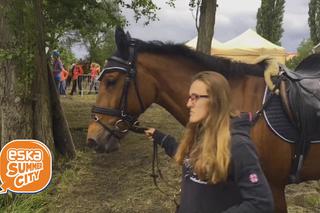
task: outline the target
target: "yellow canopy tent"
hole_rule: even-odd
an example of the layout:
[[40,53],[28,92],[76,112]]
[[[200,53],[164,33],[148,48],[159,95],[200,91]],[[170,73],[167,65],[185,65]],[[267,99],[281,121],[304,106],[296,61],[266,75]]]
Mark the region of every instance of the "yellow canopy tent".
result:
[[265,39],[259,35],[251,29],[249,29],[243,33],[235,38],[231,40],[221,44],[216,47],[212,48],[211,54],[213,55],[230,58],[244,62],[249,63],[253,63],[259,56],[266,55],[270,56],[271,58],[275,58],[279,62],[285,64],[286,52],[283,47],[276,45]]

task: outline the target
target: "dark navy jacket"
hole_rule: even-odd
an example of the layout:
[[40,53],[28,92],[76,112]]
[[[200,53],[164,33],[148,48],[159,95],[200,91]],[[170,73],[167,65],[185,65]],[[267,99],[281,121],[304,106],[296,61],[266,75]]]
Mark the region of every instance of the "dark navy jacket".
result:
[[[182,171],[181,196],[180,207],[178,211],[180,213],[266,213],[274,212],[274,207],[272,194],[269,186],[261,168],[254,145],[251,141],[249,135],[251,124],[247,115],[242,114],[241,117],[232,119],[232,138],[231,157],[230,172],[226,182],[222,182],[217,184],[208,184],[207,182],[199,180],[192,170],[186,159]],[[156,130],[153,136],[155,142],[163,147],[169,156],[173,157],[176,152],[178,145],[175,139]]]

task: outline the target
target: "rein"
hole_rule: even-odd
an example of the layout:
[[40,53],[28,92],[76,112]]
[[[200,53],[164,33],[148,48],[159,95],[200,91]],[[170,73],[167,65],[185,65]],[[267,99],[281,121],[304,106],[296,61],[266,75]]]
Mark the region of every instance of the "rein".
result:
[[[170,184],[168,182],[163,176],[161,171],[159,167],[160,159],[159,161],[158,150],[158,144],[154,142],[153,143],[153,149],[152,168],[152,173],[149,175],[153,178],[153,182],[155,186],[158,190],[159,191],[166,196],[175,203],[177,209],[179,208],[179,204],[176,199],[178,194],[180,194],[181,190]],[[161,189],[158,184],[157,178],[161,178],[159,179],[168,187],[172,189],[177,192],[170,194]]]

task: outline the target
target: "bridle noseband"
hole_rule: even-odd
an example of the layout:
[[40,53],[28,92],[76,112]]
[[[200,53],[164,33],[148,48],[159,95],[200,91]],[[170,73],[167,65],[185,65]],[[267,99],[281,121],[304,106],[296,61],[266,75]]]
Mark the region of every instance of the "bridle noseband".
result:
[[[122,93],[120,100],[119,109],[111,108],[105,108],[97,106],[93,106],[91,111],[93,120],[98,123],[106,130],[112,135],[119,139],[121,133],[125,133],[130,130],[139,133],[143,133],[147,128],[139,127],[139,123],[137,119],[138,115],[129,115],[127,112],[129,87],[132,82],[135,89],[140,106],[141,112],[145,112],[145,108],[140,95],[137,85],[137,73],[135,61],[136,59],[136,49],[135,51],[136,44],[136,40],[131,39],[129,45],[129,59],[125,60],[117,56],[113,56],[108,59],[108,63],[98,76],[98,80],[101,81],[103,77],[106,73],[116,72],[120,72],[126,74],[126,76]],[[97,114],[107,115],[120,118],[120,119],[116,121],[113,127],[103,123],[100,118]],[[122,129],[121,125],[126,126]],[[117,65],[111,65],[115,63]]]

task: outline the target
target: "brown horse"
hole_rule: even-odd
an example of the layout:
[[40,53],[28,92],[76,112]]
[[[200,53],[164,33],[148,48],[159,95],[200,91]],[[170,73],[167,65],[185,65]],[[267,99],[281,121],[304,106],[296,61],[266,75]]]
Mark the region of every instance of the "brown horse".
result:
[[[106,67],[100,75],[101,82],[96,103],[92,110],[94,121],[89,125],[87,138],[88,144],[94,147],[98,151],[110,152],[118,149],[120,140],[128,129],[139,131],[135,124],[139,115],[153,103],[157,103],[173,115],[181,124],[186,125],[188,118],[188,111],[185,105],[192,76],[203,70],[212,70],[223,74],[228,80],[232,89],[233,101],[234,106],[242,111],[255,112],[261,108],[265,85],[263,74],[267,65],[266,61],[258,64],[248,64],[236,62],[226,59],[202,54],[194,51],[182,45],[166,44],[159,42],[151,42],[147,43],[139,40],[132,40],[129,35],[118,29],[116,35],[117,52],[110,58]],[[286,206],[284,190],[287,184],[294,151],[294,145],[285,142],[268,128],[265,119],[261,117],[252,130],[252,138],[256,145],[261,161],[262,166],[272,189],[276,206],[276,212],[286,212]],[[320,167],[317,163],[320,159],[320,145],[312,144],[301,173],[301,180],[320,179]]]

